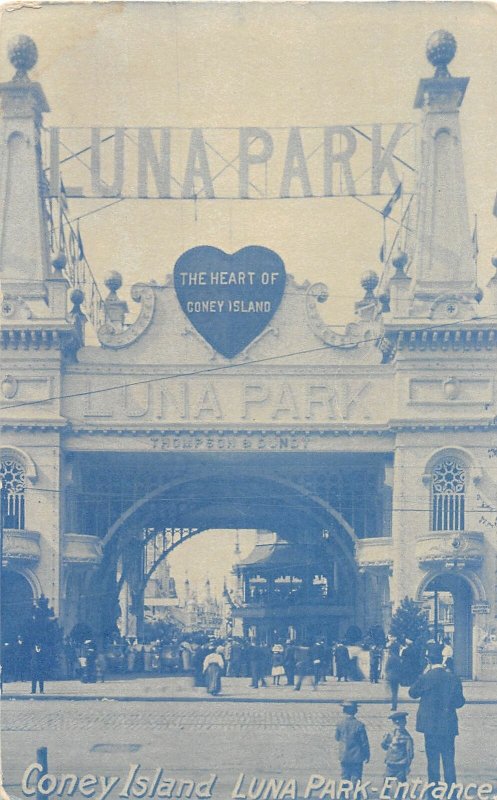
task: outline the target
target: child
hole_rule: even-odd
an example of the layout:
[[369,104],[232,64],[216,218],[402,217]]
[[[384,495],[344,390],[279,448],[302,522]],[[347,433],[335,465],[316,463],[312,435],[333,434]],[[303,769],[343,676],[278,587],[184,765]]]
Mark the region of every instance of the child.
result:
[[413,747],[413,740],[406,727],[408,713],[397,711],[390,714],[389,718],[393,724],[393,731],[385,734],[382,741],[381,746],[386,752],[385,760],[386,766],[386,778],[395,778],[401,782],[405,782],[409,773],[414,754]]
[[337,724],[335,737],[340,746],[339,758],[341,765],[342,778],[354,782],[362,780],[363,764],[368,762],[370,757],[370,751],[367,733],[364,723],[355,718],[358,710],[358,704],[354,701],[342,701],[342,708],[345,717]]

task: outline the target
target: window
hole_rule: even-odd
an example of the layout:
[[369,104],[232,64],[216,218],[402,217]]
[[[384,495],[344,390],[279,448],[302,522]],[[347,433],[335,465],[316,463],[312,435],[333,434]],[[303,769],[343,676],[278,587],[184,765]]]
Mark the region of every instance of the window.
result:
[[445,458],[436,465],[432,474],[432,529],[436,531],[452,531],[464,529],[465,491],[466,477],[466,470],[463,464],[452,458]]
[[3,524],[4,528],[21,530],[25,528],[25,470],[24,465],[20,462],[11,458],[2,458],[0,469],[1,487],[1,501]]

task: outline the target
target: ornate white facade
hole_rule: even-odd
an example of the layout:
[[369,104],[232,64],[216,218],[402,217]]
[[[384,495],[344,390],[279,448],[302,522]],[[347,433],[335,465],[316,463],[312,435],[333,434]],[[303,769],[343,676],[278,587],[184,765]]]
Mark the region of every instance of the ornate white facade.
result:
[[454,595],[456,660],[461,673],[483,678],[492,672],[491,659],[479,653],[485,636],[497,630],[497,522],[496,347],[497,279],[492,280],[483,295],[476,282],[463,169],[459,116],[468,79],[452,77],[433,46],[429,54],[437,73],[421,81],[415,103],[422,125],[418,188],[407,252],[396,252],[380,278],[366,272],[355,319],[342,335],[322,322],[318,306],[327,299],[325,285],[297,284],[290,275],[281,305],[265,330],[237,357],[225,360],[200,336],[183,313],[169,279],[164,285],[144,282],[133,286],[132,297],[141,307],[134,323],[126,324],[127,305],[119,299],[120,275],[109,275],[104,324],[97,326],[98,345],[85,344],[84,298],[67,277],[64,258],[50,255],[40,144],[41,118],[49,109],[41,87],[23,73],[0,87],[2,110],[0,178],[0,262],[3,293],[1,404],[4,519],[3,560],[6,575],[21,574],[28,582],[34,596],[47,595],[67,630],[83,618],[102,628],[112,616],[124,585],[137,618],[144,592],[142,554],[145,531],[164,531],[164,554],[199,530],[223,527],[272,529],[305,545],[313,537],[327,541],[331,558],[339,560],[350,587],[329,613],[334,636],[350,625],[387,624],[391,608],[407,595],[421,601],[425,590],[451,591]]

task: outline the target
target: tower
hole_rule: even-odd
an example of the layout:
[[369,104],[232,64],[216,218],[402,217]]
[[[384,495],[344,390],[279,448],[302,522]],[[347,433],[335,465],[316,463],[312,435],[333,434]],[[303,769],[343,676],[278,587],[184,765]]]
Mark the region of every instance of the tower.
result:
[[[28,73],[37,63],[37,47],[28,36],[19,36],[9,45],[9,59],[16,71],[11,80],[0,84],[0,209],[0,278],[3,295],[1,317],[2,373],[0,380],[0,422],[2,426],[2,464],[14,464],[22,479],[23,513],[9,519],[5,529],[3,553],[7,571],[28,581],[34,599],[44,592],[57,614],[71,567],[78,563],[77,547],[65,523],[64,488],[70,480],[70,468],[61,455],[61,433],[66,424],[62,406],[62,381],[65,364],[73,359],[83,340],[84,318],[80,308],[84,296],[78,289],[72,292],[73,309],[68,312],[67,299],[69,284],[63,274],[64,260],[50,263],[46,183],[42,167],[40,137],[43,115],[49,107],[41,86],[29,78]],[[88,561],[97,559],[95,551]]]
[[475,315],[477,304],[481,298],[476,281],[476,266],[473,254],[465,184],[459,115],[469,81],[468,77],[452,77],[447,67],[454,57],[457,49],[455,37],[447,31],[436,31],[428,40],[426,51],[428,60],[435,68],[435,76],[420,80],[413,106],[423,114],[419,166],[417,220],[413,252],[398,255],[392,262],[397,272],[390,284],[392,316],[414,320],[453,320],[469,319]]

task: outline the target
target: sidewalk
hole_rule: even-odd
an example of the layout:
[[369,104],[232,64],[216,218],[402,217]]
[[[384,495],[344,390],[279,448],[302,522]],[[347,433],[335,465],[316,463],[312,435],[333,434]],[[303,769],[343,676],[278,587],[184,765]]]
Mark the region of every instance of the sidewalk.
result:
[[[66,700],[167,701],[208,701],[214,699],[218,701],[271,702],[301,702],[338,703],[345,698],[352,698],[361,703],[389,703],[388,687],[385,683],[375,684],[360,682],[337,683],[334,678],[330,678],[315,691],[307,681],[299,692],[288,686],[273,687],[269,678],[267,688],[252,689],[249,678],[223,678],[221,695],[211,698],[203,687],[194,687],[192,677],[160,676],[143,676],[133,677],[112,677],[104,683],[84,684],[75,680],[46,682],[44,695],[30,695],[31,682],[14,682],[4,684],[3,699],[48,701],[53,699]],[[463,684],[467,703],[488,703],[497,704],[497,682],[476,682],[468,681]],[[417,703],[408,697],[408,690],[401,687],[399,695],[400,703]]]

